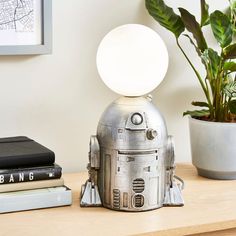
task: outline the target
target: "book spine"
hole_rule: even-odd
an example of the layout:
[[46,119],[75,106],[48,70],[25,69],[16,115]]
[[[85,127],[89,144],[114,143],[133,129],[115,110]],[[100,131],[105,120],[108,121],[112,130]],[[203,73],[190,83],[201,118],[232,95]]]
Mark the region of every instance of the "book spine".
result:
[[0,194],[0,198],[1,202],[0,207],[0,214],[3,213],[20,211],[38,209],[63,206],[70,205],[72,204],[72,191],[65,186],[61,187],[58,187],[54,188],[49,191],[44,191],[48,189],[34,190],[30,190],[26,191],[16,194],[11,194],[4,193]]
[[12,172],[9,168],[9,172],[7,173],[1,173],[0,176],[0,185],[3,184],[7,184],[23,182],[37,181],[41,180],[58,179],[60,178],[62,174],[62,170],[60,166],[52,166],[54,167],[36,168],[32,168],[26,169],[28,168],[22,169],[14,169]]
[[1,169],[4,168],[15,168],[21,166],[33,166],[48,165],[52,165],[55,161],[55,156],[54,152],[51,151],[47,153],[33,154],[27,155],[23,155],[11,156],[6,159],[7,158],[0,158],[0,165]]

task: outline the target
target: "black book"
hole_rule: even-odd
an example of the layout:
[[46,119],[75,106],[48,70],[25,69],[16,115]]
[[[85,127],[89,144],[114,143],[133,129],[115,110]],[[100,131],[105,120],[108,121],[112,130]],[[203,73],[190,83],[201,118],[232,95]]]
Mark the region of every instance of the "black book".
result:
[[27,137],[21,136],[17,136],[19,137],[1,138],[0,139],[0,169],[6,168],[10,168],[26,166],[33,166],[50,165],[54,163],[55,161],[55,157],[54,152],[45,147],[31,139]]
[[0,185],[3,184],[17,183],[22,182],[37,181],[41,180],[58,179],[61,177],[62,173],[62,169],[59,165],[55,164],[53,165],[46,166],[28,167],[23,168],[7,169],[1,169],[0,172]]

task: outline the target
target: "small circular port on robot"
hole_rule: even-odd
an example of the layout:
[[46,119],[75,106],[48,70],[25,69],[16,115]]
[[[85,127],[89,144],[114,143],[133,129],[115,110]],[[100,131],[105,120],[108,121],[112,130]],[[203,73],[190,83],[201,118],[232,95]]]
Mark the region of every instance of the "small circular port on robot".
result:
[[156,136],[157,138],[157,131],[153,129],[148,129],[147,132],[147,137],[149,140],[153,140]]
[[141,114],[139,113],[134,113],[131,118],[131,122],[135,125],[139,125],[142,124],[143,120],[143,118]]

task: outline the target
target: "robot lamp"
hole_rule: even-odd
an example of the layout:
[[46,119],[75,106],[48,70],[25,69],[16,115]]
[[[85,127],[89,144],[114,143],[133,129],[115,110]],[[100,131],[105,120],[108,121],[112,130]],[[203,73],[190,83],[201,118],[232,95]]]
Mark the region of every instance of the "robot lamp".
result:
[[168,53],[165,44],[157,33],[146,26],[135,24],[128,24],[116,28],[106,35],[99,46],[97,54],[97,66],[100,76],[105,84],[115,92],[124,95],[109,105],[100,119],[97,129],[97,135],[91,136],[88,168],[89,178],[81,188],[80,206],[102,206],[115,210],[138,212],[155,209],[165,206],[183,206],[184,202],[182,196],[183,181],[174,174],[174,146],[173,137],[168,135],[165,121],[161,114],[151,101],[151,96],[143,96],[157,87],[163,79],[167,71],[168,65]]

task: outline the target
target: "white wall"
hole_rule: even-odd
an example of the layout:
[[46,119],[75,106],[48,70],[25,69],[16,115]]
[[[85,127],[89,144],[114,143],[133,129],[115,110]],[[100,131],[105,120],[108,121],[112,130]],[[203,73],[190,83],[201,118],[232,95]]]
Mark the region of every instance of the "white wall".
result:
[[[102,112],[108,104],[118,96],[108,89],[99,78],[96,70],[95,61],[96,50],[99,43],[105,34],[115,27],[127,23],[140,23],[154,28],[166,42],[170,56],[170,64],[168,73],[163,83],[153,92],[154,102],[160,109],[166,118],[169,132],[175,136],[177,156],[177,162],[190,162],[190,154],[188,124],[187,118],[182,118],[182,112],[192,107],[189,105],[192,100],[201,99],[203,96],[194,75],[176,46],[173,35],[155,23],[147,13],[144,6],[144,0],[85,0],[71,0],[65,1],[53,0],[54,50],[52,55],[40,56],[0,56],[0,136],[26,135],[31,137],[55,151],[57,162],[63,166],[65,172],[82,170],[86,168],[89,137],[96,132],[96,125]],[[180,0],[176,1],[167,0],[167,3],[173,7],[184,6],[194,13],[199,12],[199,1]],[[187,51],[193,59],[194,63],[200,65],[198,59],[186,40],[182,40],[183,44]],[[208,2],[216,8],[224,8],[227,1],[219,1],[209,0]]]

